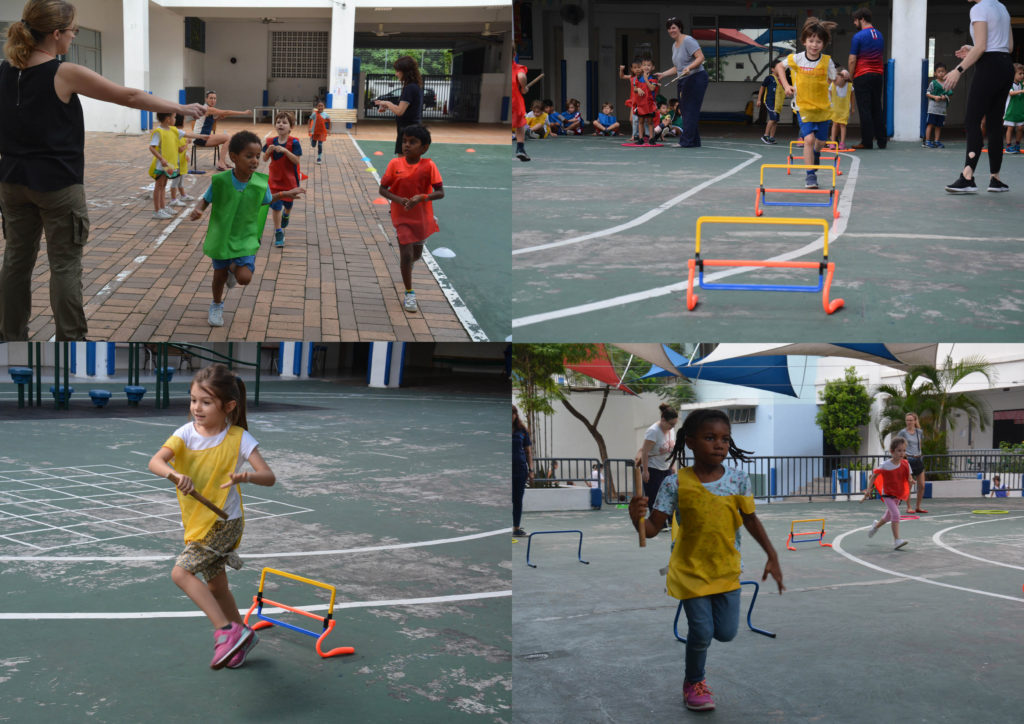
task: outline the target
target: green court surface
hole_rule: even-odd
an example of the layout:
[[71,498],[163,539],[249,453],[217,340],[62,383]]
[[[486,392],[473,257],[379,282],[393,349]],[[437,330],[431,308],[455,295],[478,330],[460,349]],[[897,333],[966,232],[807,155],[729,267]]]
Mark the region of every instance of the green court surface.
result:
[[[689,312],[686,303],[687,262],[694,257],[696,220],[702,216],[753,217],[761,164],[786,164],[788,141],[780,131],[778,146],[767,146],[755,140],[705,137],[703,148],[625,148],[617,138],[560,138],[528,143],[532,161],[514,166],[516,220],[513,235],[513,336],[517,341],[600,340],[641,341],[684,333],[711,339],[728,338],[762,342],[780,339],[923,340],[998,341],[1021,332],[1024,316],[1018,293],[1024,261],[1019,193],[1024,192],[1024,154],[1004,158],[1002,178],[1013,190],[1008,194],[985,193],[989,175],[986,156],[979,162],[979,195],[954,197],[943,190],[963,166],[964,144],[951,142],[945,150],[920,149],[919,144],[890,143],[888,149],[843,154],[838,182],[840,218],[833,220],[829,208],[769,206],[762,218],[824,219],[830,222],[829,259],[836,265],[830,298],[844,298],[846,306],[830,316],[823,310],[821,293],[698,289],[699,305]],[[800,226],[706,224],[701,238],[702,259],[821,262],[823,258],[822,231]],[[705,281],[735,284],[817,285],[817,269],[707,268]],[[765,188],[803,189],[803,170],[765,169]],[[768,193],[767,201],[808,201],[807,194]],[[819,185],[831,187],[831,173],[819,170]]]
[[[868,540],[867,527],[885,510],[880,501],[762,504],[756,510],[779,556],[786,590],[781,597],[772,578],[762,584],[750,618],[753,626],[777,635],[772,639],[747,628],[753,586],[742,586],[739,632],[731,642],[713,641],[708,650],[705,675],[716,700],[715,720],[729,722],[993,722],[1016,720],[1024,703],[1017,660],[1021,642],[1018,623],[1024,604],[1024,534],[1024,500],[1018,498],[925,500],[929,514],[902,522],[900,533],[910,544],[894,552],[888,525]],[[522,522],[527,531],[581,529],[583,566],[577,559],[577,535],[540,535],[533,538],[530,569],[525,563],[526,538],[513,545],[514,721],[542,724],[571,721],[597,723],[686,720],[700,715],[686,711],[682,698],[685,644],[677,641],[672,629],[678,602],[665,594],[665,577],[658,572],[669,560],[668,536],[664,533],[640,548],[626,510],[605,507],[601,512],[527,514]],[[785,541],[794,520],[824,518],[826,548],[811,540],[787,550]],[[760,581],[766,558],[759,545],[743,531],[743,579]],[[972,509],[1002,509],[1001,515],[973,515]],[[687,637],[685,611],[679,621],[679,635]],[[797,532],[821,526],[805,523],[796,525]]]
[[[173,486],[147,472],[148,459],[186,418],[185,385],[172,384],[172,409],[76,406],[62,415],[5,415],[0,424],[0,556],[4,596],[0,614],[0,719],[14,721],[286,721],[419,722],[494,721],[510,708],[511,600],[507,527],[507,391],[502,385],[465,392],[425,389],[373,390],[326,383],[264,383],[261,408],[249,407],[249,427],[279,482],[273,487],[244,486],[246,531],[239,551],[246,567],[228,575],[239,609],[250,607],[264,565],[336,586],[335,627],[322,648],[353,646],[356,654],[322,659],[315,653],[315,638],[279,626],[259,631],[260,640],[242,669],[211,671],[211,624],[171,581],[170,571],[184,543]],[[268,575],[265,597],[324,616],[330,594],[314,586]],[[271,616],[319,632],[321,622],[282,611]]]
[[[426,246],[429,251],[443,246],[455,252],[455,257],[434,257],[437,264],[476,322],[490,341],[505,341],[511,333],[508,305],[511,287],[508,275],[508,243],[512,214],[509,198],[511,157],[506,146],[433,143],[427,155],[436,163],[444,181],[445,198],[432,204],[441,231],[428,238]],[[355,140],[379,175],[383,175],[389,160],[393,158],[394,143]]]

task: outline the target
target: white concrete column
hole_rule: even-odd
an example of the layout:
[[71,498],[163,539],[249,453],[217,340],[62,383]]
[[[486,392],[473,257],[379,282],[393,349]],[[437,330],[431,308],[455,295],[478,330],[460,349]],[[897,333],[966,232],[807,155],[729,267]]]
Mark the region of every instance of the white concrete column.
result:
[[[565,90],[566,100],[574,97],[581,101],[582,110],[585,114],[587,101],[586,64],[589,59],[589,31],[593,22],[591,15],[592,9],[588,1],[577,3],[583,8],[584,16],[582,21],[576,25],[563,21],[563,55],[566,62],[566,83]],[[554,97],[556,106],[560,106],[561,100]],[[565,111],[565,107],[556,107],[556,111],[560,112]]]
[[921,63],[927,56],[927,0],[894,0],[892,14],[892,25],[890,45],[895,63],[894,114],[894,141],[917,141],[920,137],[920,112],[922,95],[921,82]]
[[[355,4],[353,0],[335,0],[332,9],[329,63],[329,92],[332,96],[332,104],[328,107],[341,108],[348,108],[348,95],[351,91],[352,75],[353,71],[352,64],[354,53]],[[359,108],[359,92],[353,98],[353,107]]]
[[401,383],[405,346],[405,342],[371,342],[368,370],[368,386],[378,388],[398,388]]
[[279,347],[278,366],[281,377],[294,379],[303,378],[308,378],[308,364],[304,364],[303,356],[304,348],[304,342],[282,342]]
[[[150,90],[149,55],[149,0],[122,0],[122,17],[124,41],[123,45],[124,65],[124,86]],[[130,123],[129,132],[140,132],[142,128],[142,111],[130,110],[128,118]]]

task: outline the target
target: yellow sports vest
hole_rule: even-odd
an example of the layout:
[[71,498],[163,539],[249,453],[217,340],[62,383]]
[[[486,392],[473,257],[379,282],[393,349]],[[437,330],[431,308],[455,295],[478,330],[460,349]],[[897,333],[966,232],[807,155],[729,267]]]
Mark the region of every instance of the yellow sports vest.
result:
[[189,162],[187,153],[188,143],[188,138],[179,135],[178,142],[178,168],[179,174],[187,174]]
[[791,74],[796,91],[796,102],[799,109],[800,117],[803,122],[818,122],[831,120],[832,113],[829,101],[829,81],[828,72],[831,60],[830,55],[822,54],[815,68],[811,69],[801,67],[796,63],[795,55],[791,54],[787,58],[786,63],[791,70]]
[[[177,128],[164,129],[159,127],[153,130],[160,135],[160,143],[158,147],[159,152],[169,163],[172,173],[178,170],[178,160],[179,155],[178,140],[178,132]],[[153,178],[157,178],[156,171],[160,162],[154,155],[149,171],[149,175]]]
[[682,468],[678,474],[677,516],[679,533],[671,554],[667,581],[668,595],[678,599],[687,599],[727,592],[740,588],[739,578],[741,569],[740,554],[735,542],[736,531],[742,523],[741,512],[754,513],[753,497],[740,495],[716,495],[708,491],[691,468]]
[[830,87],[830,92],[832,112],[832,121],[836,123],[845,124],[848,122],[850,112],[851,104],[850,100],[853,93],[853,83],[847,83],[845,87],[846,96],[839,96],[838,89],[834,83]]
[[[230,474],[236,470],[240,450],[243,430],[240,426],[231,426],[222,442],[215,447],[203,450],[188,450],[182,439],[174,436],[163,444],[175,454],[170,464],[176,472],[187,475],[193,480],[196,490],[218,507],[224,508],[230,489],[221,489],[221,485],[230,481]],[[179,490],[177,495],[185,529],[184,538],[186,542],[202,540],[219,519],[216,514],[191,496],[185,496]]]

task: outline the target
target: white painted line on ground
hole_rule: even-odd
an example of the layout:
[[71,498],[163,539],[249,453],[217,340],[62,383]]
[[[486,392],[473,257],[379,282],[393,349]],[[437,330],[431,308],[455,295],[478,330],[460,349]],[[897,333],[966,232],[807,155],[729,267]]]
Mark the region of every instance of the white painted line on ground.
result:
[[[622,224],[609,228],[567,239],[513,250],[512,254],[517,255],[561,247],[615,234],[638,226],[661,214],[701,191],[718,182],[733,175],[762,157],[761,153],[732,148],[724,150],[733,150],[751,155],[751,158],[714,178],[710,179],[683,193],[666,201],[657,207],[646,212],[640,216]],[[709,146],[705,148],[715,148]]]
[[833,540],[832,549],[844,557],[860,565],[888,574],[928,584],[1011,601],[1024,602],[1024,598],[1012,596],[966,587],[958,586],[933,580],[920,576],[916,576],[892,570],[876,565],[845,551],[841,544],[845,537],[854,533],[868,530],[872,526],[863,526],[839,535]]
[[993,565],[1001,566],[1018,570],[1024,570],[1024,566],[1016,565],[977,556],[963,552],[941,541],[941,537],[949,531],[968,526],[994,522],[998,521],[1020,519],[1024,516],[1013,516],[1011,517],[1002,517],[986,519],[962,524],[943,529],[937,532],[932,536],[932,540],[939,546],[953,553],[975,560]]
[[[78,619],[101,620],[123,619],[146,620],[161,618],[196,618],[206,616],[202,611],[152,611],[148,612],[110,612],[14,613],[0,613],[0,620],[74,620]],[[419,598],[350,602],[336,602],[334,609],[372,608],[390,606],[428,605],[433,604],[507,597],[512,595],[512,590],[502,590],[475,593]],[[296,606],[295,608],[310,612],[327,610],[330,604],[319,604],[307,606]],[[263,613],[285,613],[284,609],[274,608],[264,608]],[[245,615],[249,609],[239,609],[240,615]]]
[[[476,321],[474,316],[454,287],[445,273],[424,244],[421,259],[431,272],[452,308],[472,341],[477,342],[489,341],[488,337]],[[380,177],[372,163],[368,160],[364,162],[379,185]],[[363,159],[368,158],[355,139],[350,133],[346,133]]]
[[[614,307],[618,307],[682,291],[687,288],[688,282],[684,280],[673,284],[619,296],[604,300],[513,319],[512,328],[523,327],[563,318],[585,314]],[[846,184],[843,188],[838,205],[841,217],[833,222],[830,234],[830,249],[845,231],[852,206],[853,195],[856,185],[860,162],[859,158],[854,157],[846,174]],[[814,241],[796,250],[772,257],[768,261],[789,261],[814,251],[824,249],[824,236],[818,236]],[[705,275],[705,280],[711,282],[727,277],[747,272],[748,268],[736,268]]]
[[[870,239],[874,238],[885,239],[939,240],[979,242],[979,237],[975,236],[960,236],[929,234],[893,233],[875,233],[861,232],[859,233],[846,233],[847,238],[859,238]],[[985,236],[983,241],[1002,242],[1024,242],[1024,238],[1018,237],[999,237]]]
[[[244,554],[246,560],[276,558],[305,557],[338,555],[425,547],[470,541],[500,535],[509,535],[509,528],[505,528],[452,538],[345,549],[304,551],[249,553]],[[100,562],[113,563],[151,561],[164,561],[176,559],[177,554],[170,555],[116,556],[0,556],[0,562]]]

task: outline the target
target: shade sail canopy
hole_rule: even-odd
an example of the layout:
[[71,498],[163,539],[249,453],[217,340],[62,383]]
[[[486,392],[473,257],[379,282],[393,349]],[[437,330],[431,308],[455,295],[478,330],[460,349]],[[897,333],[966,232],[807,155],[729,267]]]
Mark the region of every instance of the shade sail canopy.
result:
[[721,344],[703,360],[705,363],[745,357],[755,357],[781,355],[796,355],[842,357],[864,360],[906,371],[917,365],[936,365],[938,344],[934,343],[797,343],[795,344]]
[[794,397],[798,397],[791,383],[786,355],[762,356],[754,358],[729,359],[709,362],[700,359],[688,365],[686,358],[667,347],[662,347],[662,352],[668,359],[678,374],[655,365],[642,377],[681,376],[694,381],[700,380],[711,381],[757,389]]
[[631,394],[637,394],[626,386],[620,383],[620,378],[613,368],[606,349],[603,344],[599,344],[591,358],[582,362],[570,364],[566,363],[565,367],[581,374],[609,385],[615,389],[621,390]]

